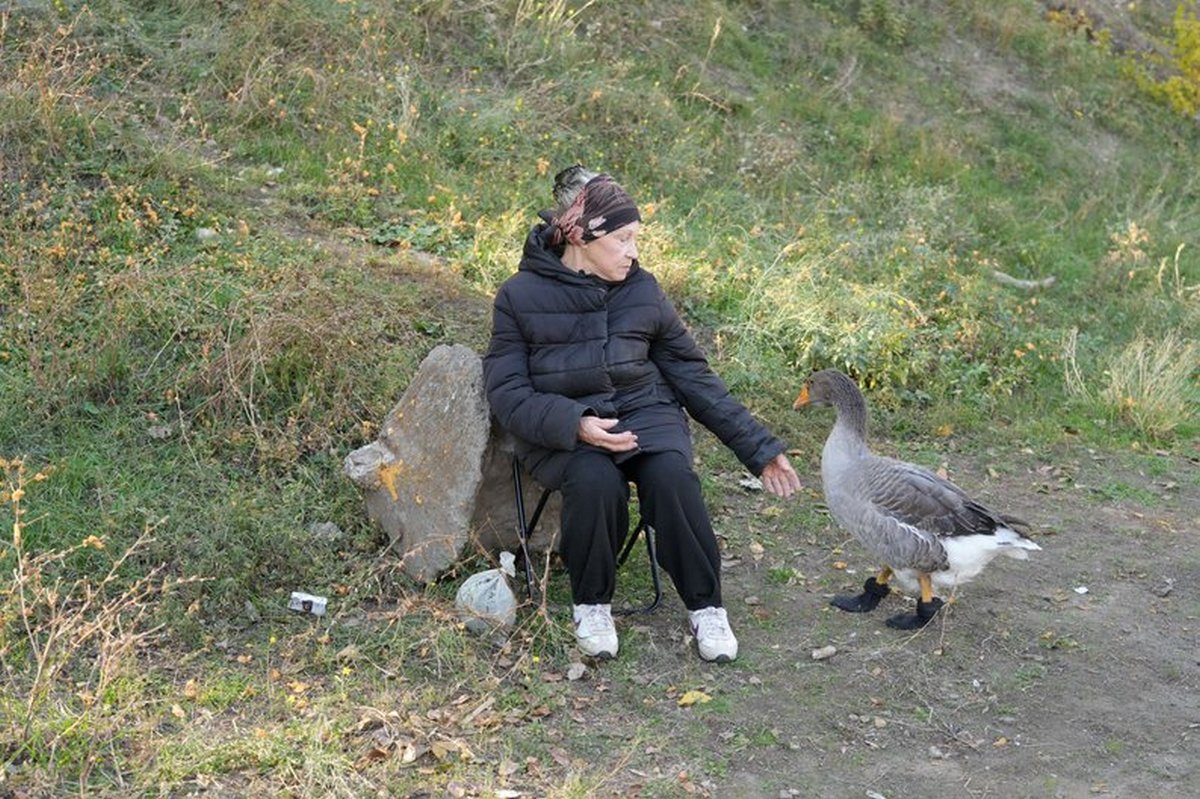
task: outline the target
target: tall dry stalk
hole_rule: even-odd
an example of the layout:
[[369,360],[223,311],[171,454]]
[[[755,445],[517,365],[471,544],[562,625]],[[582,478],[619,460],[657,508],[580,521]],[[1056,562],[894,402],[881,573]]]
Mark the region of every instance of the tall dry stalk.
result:
[[1091,400],[1091,393],[1085,382],[1078,364],[1077,352],[1079,329],[1073,326],[1064,337],[1062,348],[1062,361],[1064,373],[1064,386],[1068,396],[1087,400]]

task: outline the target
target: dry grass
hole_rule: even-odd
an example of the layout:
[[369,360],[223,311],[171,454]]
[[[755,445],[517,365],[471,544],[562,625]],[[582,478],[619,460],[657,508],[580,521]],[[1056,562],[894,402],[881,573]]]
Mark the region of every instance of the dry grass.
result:
[[1194,415],[1196,407],[1196,374],[1200,366],[1200,348],[1195,341],[1171,333],[1158,340],[1139,336],[1112,359],[1108,372],[1109,382],[1100,394],[1100,399],[1123,420],[1142,433],[1156,439],[1165,438]]
[[1064,337],[1061,356],[1065,391],[1068,396],[1109,416],[1139,433],[1160,440],[1167,438],[1180,426],[1193,418],[1196,408],[1196,376],[1200,366],[1200,348],[1195,341],[1171,332],[1160,339],[1139,335],[1123,349],[1108,356],[1108,366],[1103,373],[1108,382],[1096,390],[1087,380],[1088,369],[1081,368],[1078,350],[1079,330],[1073,327]]
[[15,764],[56,765],[84,780],[105,751],[114,750],[128,730],[126,713],[142,699],[137,690],[128,690],[139,680],[141,657],[158,638],[163,626],[152,618],[155,605],[164,593],[188,580],[166,578],[163,565],[141,569],[138,576],[129,576],[132,564],[150,542],[154,525],[149,523],[138,538],[121,551],[110,554],[105,539],[89,534],[74,546],[38,551],[26,543],[25,500],[28,488],[49,478],[46,470],[29,476],[23,460],[0,459],[5,478],[0,500],[12,514],[11,537],[0,551],[0,560],[14,577],[0,589],[0,665],[7,688],[0,697],[0,752],[5,768]]

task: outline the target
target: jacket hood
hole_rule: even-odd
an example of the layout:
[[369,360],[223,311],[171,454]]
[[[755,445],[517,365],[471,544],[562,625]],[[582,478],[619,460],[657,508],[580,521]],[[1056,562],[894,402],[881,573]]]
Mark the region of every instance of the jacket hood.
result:
[[[552,229],[550,212],[543,211],[538,214],[544,221],[534,226],[527,236],[518,270],[532,272],[573,284],[593,284],[599,282],[607,285],[607,282],[586,273],[573,271],[562,262],[561,257],[563,251],[561,247],[556,248],[551,245]],[[635,260],[629,273],[624,282],[628,282],[640,269],[639,261]]]

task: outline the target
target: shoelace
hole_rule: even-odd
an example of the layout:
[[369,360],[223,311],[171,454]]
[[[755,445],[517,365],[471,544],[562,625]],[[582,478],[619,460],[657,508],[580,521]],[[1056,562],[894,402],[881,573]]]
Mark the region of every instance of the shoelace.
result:
[[589,634],[603,633],[615,629],[611,616],[600,606],[586,606],[581,613],[577,628],[586,629]]
[[725,617],[718,608],[705,608],[694,615],[695,632],[697,636],[709,639],[719,638],[724,639],[732,637],[732,631]]

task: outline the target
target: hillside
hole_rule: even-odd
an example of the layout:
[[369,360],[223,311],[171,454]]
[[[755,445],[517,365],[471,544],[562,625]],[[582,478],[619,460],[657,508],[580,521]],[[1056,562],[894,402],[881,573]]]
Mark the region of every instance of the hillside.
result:
[[[675,3],[245,0],[0,2],[0,524],[14,533],[0,548],[0,663],[10,688],[0,700],[0,795],[496,795],[510,775],[529,796],[589,796],[605,778],[569,730],[611,691],[633,704],[664,701],[649,668],[738,697],[799,671],[803,660],[763,657],[721,675],[641,643],[645,660],[603,672],[581,697],[562,679],[573,656],[559,606],[538,613],[499,651],[457,629],[450,611],[459,572],[428,588],[399,574],[340,467],[345,454],[369,441],[425,354],[440,342],[486,347],[492,291],[514,270],[519,245],[559,168],[578,161],[615,174],[643,206],[643,263],[659,277],[725,378],[760,418],[795,446],[809,496],[776,507],[738,487],[736,461],[702,433],[697,443],[704,482],[734,559],[766,544],[769,566],[737,577],[743,595],[775,598],[770,619],[741,608],[760,651],[825,642],[835,622],[814,610],[822,593],[845,585],[843,541],[820,506],[815,447],[829,420],[790,411],[797,385],[810,370],[836,365],[865,385],[881,449],[935,466],[958,463],[967,482],[1009,492],[1047,536],[1088,540],[1082,520],[1099,513],[1115,540],[1100,570],[1143,599],[1135,518],[1166,532],[1146,559],[1176,575],[1195,563],[1194,533],[1200,362],[1200,125],[1154,94],[1182,40],[1175,2],[1044,4],[1025,0],[710,1]],[[835,740],[798,725],[784,739],[734,705],[727,717],[666,713],[624,718],[639,744],[610,754],[645,775],[673,731],[689,743],[656,778],[623,775],[612,790],[651,796],[760,795],[729,777],[757,746],[780,756],[811,739],[843,767]],[[1030,655],[1077,648],[1037,642],[1058,621],[1025,605],[1016,628],[1033,643],[1005,643],[1002,668],[1025,674]],[[1179,577],[1174,595],[1149,599],[1164,614],[1153,648],[1195,629],[1196,597]],[[1128,788],[1184,797],[1194,772],[1172,761],[1155,773],[1112,771]],[[1033,713],[1049,666],[973,708],[986,725],[1007,701]],[[338,599],[320,627],[281,610],[297,586]],[[931,689],[928,637],[886,649],[930,681],[889,686],[899,693]],[[1030,578],[1057,609],[1072,567],[1062,552]],[[1071,678],[1092,679],[1103,629],[1081,626],[1075,636],[1095,636]],[[939,634],[981,640],[1010,633],[974,618]],[[1194,664],[1171,664],[1165,677],[1157,697],[1194,682]],[[1081,795],[1078,773],[1066,789],[1029,787],[1021,796]],[[905,728],[924,743],[939,722],[926,716]],[[1153,745],[1194,754],[1191,732]],[[821,689],[851,702],[855,686],[827,679]],[[1050,513],[1042,501],[1065,486],[1077,491]],[[1113,733],[1089,745],[1119,759]],[[710,758],[701,750],[706,730],[722,743]],[[464,725],[441,735],[437,713]],[[1112,610],[1115,626],[1142,623]],[[645,631],[677,626],[656,616]],[[1112,475],[1077,475],[1110,463]],[[1019,590],[1015,570],[998,585]]]

